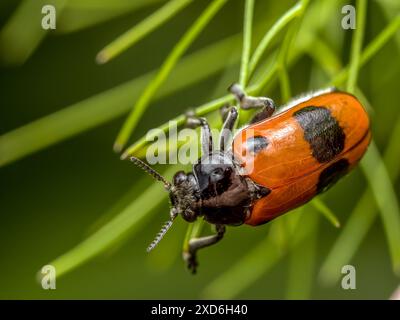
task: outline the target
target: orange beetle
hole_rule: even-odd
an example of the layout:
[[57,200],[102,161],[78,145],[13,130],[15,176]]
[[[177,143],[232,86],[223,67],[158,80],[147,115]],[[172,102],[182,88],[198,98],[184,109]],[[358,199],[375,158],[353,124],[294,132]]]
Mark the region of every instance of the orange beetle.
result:
[[303,98],[301,102],[295,101],[283,111],[273,117],[253,124],[240,131],[233,143],[233,150],[235,158],[239,160],[244,170],[244,174],[257,183],[271,190],[269,195],[258,200],[254,204],[251,214],[245,223],[252,225],[257,225],[267,222],[280,215],[307,202],[316,195],[326,190],[358,163],[366,150],[371,138],[368,116],[360,103],[354,96],[344,92],[330,91]]
[[171,226],[174,219],[180,214],[188,222],[193,222],[199,217],[216,226],[216,234],[209,236],[190,240],[188,252],[184,252],[184,257],[190,270],[195,273],[197,265],[196,254],[199,249],[216,243],[222,239],[227,225],[238,225],[242,224],[257,225],[265,223],[286,212],[304,204],[320,193],[326,190],[356,165],[366,151],[371,138],[368,116],[360,103],[353,95],[333,90],[321,91],[294,101],[285,107],[274,116],[274,102],[269,98],[247,96],[237,84],[229,87],[242,109],[261,108],[249,125],[238,132],[232,144],[228,143],[231,132],[239,115],[235,107],[229,108],[220,137],[219,150],[214,150],[210,130],[206,119],[188,116],[188,126],[202,126],[202,156],[193,167],[193,172],[186,173],[182,171],[175,173],[172,184],[165,180],[162,176],[139,159],[132,157],[132,161],[164,184],[170,195],[171,205],[170,218],[147,250],[153,249]]

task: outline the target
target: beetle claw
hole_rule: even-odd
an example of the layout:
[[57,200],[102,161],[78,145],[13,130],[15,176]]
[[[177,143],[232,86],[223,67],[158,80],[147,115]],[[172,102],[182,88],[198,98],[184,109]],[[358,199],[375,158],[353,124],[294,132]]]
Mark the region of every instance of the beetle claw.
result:
[[192,274],[196,274],[198,264],[197,259],[195,254],[187,252],[184,252],[183,255],[184,260],[186,263],[188,269]]

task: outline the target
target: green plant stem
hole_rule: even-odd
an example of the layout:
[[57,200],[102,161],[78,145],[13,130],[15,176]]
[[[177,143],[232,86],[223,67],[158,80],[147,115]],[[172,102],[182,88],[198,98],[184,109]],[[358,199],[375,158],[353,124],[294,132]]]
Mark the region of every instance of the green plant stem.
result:
[[332,77],[340,71],[342,67],[342,63],[334,51],[330,48],[328,44],[321,39],[315,36],[312,47],[306,48],[307,52],[312,59],[318,64],[327,75],[327,76]]
[[254,8],[254,0],[246,0],[245,3],[244,17],[243,26],[243,48],[242,53],[240,73],[240,77],[239,82],[242,87],[245,88],[247,84],[249,69],[249,60],[251,47],[252,31],[253,14]]
[[362,48],[363,39],[365,26],[366,14],[367,0],[357,0],[356,5],[357,9],[356,22],[356,28],[354,32],[351,49],[351,56],[349,70],[349,75],[347,83],[347,91],[353,93],[357,82],[358,73],[360,68],[360,55]]
[[[8,65],[21,65],[28,60],[39,46],[49,31],[42,28],[40,18],[41,20],[41,9],[50,2],[46,0],[28,1],[20,1],[16,9],[8,20],[1,29],[0,34],[0,63]],[[61,17],[66,4],[68,0],[54,0],[50,3],[56,8],[57,16]]]
[[[360,66],[361,67],[371,59],[373,55],[377,53],[397,31],[400,27],[400,16],[399,16],[393,21],[374,39],[370,43],[365,49],[361,55]],[[195,109],[196,115],[204,115],[217,109],[231,100],[231,95],[225,95],[225,96],[209,102]],[[143,137],[126,150],[122,157],[125,158],[129,155],[133,155],[147,144],[146,137]],[[349,75],[348,70],[348,65],[327,85],[339,85],[345,81]],[[253,86],[247,90],[249,94],[254,94],[257,90],[261,90],[265,85],[265,84],[271,80],[271,77],[264,77],[265,81],[260,81],[257,86]],[[178,125],[182,125],[185,119],[183,114],[171,120],[173,121],[177,121]],[[166,123],[158,127],[166,133],[170,124]],[[271,74],[271,76],[275,75],[275,72]],[[308,39],[310,43],[312,39]]]
[[[372,140],[369,148],[369,152],[365,155],[361,164],[364,173],[368,181],[378,206],[380,210],[391,255],[393,268],[395,272],[400,273],[400,211],[398,201],[389,176],[376,146]],[[351,56],[347,86],[347,91],[354,93],[357,83],[357,78],[360,66],[360,58],[366,15],[366,0],[357,0],[357,27],[355,31],[351,52]]]
[[[135,232],[139,231],[141,226],[151,217],[150,212],[156,213],[156,207],[166,198],[167,194],[161,184],[154,183],[140,194],[132,203],[127,206],[116,216],[112,220],[79,244],[74,248],[51,262],[50,264],[56,268],[58,278],[107,249],[128,233],[131,237]],[[171,167],[163,174],[168,177],[173,175],[177,169],[176,167]]]
[[[374,38],[363,51],[360,56],[359,67],[360,68],[368,62],[388,41],[388,40],[392,38],[400,27],[400,15],[399,15],[394,19],[386,26],[384,30],[379,33],[379,35]],[[337,74],[331,82],[330,81],[331,85],[340,85],[345,82],[349,75],[349,67],[345,67],[341,72]]]
[[159,9],[139,23],[121,35],[101,50],[97,55],[96,59],[98,63],[102,64],[109,61],[139,41],[144,37],[163,24],[173,17],[189,4],[193,0],[171,0]]
[[[206,299],[231,299],[235,297],[246,288],[276,264],[283,256],[286,252],[280,249],[279,245],[274,237],[273,233],[278,227],[281,221],[277,221],[270,229],[268,234],[264,239],[260,241],[234,264],[206,286],[201,295]],[[246,273],[242,271],[246,269]]]
[[293,24],[286,34],[279,53],[278,58],[278,73],[281,92],[282,101],[286,102],[290,99],[292,95],[291,93],[291,89],[289,77],[287,69],[287,65],[288,51],[293,40],[296,29],[299,24]]
[[[339,236],[324,262],[320,271],[319,277],[326,285],[332,285],[338,280],[341,275],[340,270],[342,266],[349,263],[369,230],[372,226],[379,212],[370,185],[363,194],[345,224]],[[400,148],[398,148],[400,141],[400,117],[397,122],[390,138],[383,158],[383,162],[386,166],[389,176],[392,182],[396,181],[400,175],[400,168],[398,165],[398,160],[400,157]]]
[[287,67],[290,48],[297,34],[297,32],[300,26],[304,11],[308,4],[308,0],[303,0],[300,4],[300,8],[299,15],[296,20],[291,26],[287,32],[283,41],[280,52],[278,58],[278,73],[280,85],[281,93],[282,100],[285,102],[289,101],[292,96],[290,83],[288,71]]
[[251,58],[249,65],[249,76],[251,76],[255,70],[261,59],[264,53],[272,41],[278,33],[296,17],[300,14],[303,8],[303,1],[299,1],[296,5],[291,8],[283,15],[273,25],[263,37],[259,44],[255,50]]
[[[228,103],[232,100],[232,95],[228,94],[224,96],[206,103],[194,109],[195,114],[199,116],[205,115],[216,110],[222,106]],[[154,140],[155,136],[147,135],[136,141],[133,145],[126,149],[124,153],[121,155],[121,159],[125,159],[129,156],[135,154],[144,147],[145,147],[148,141]],[[247,90],[248,94],[253,95],[257,93],[271,78],[276,71],[276,68],[272,68],[272,72],[270,72],[258,83],[249,87]],[[165,132],[168,132],[170,126],[170,122],[174,123],[179,127],[185,123],[185,115],[182,114],[158,127],[160,129]]]
[[189,224],[187,230],[183,244],[183,249],[182,247],[183,252],[188,252],[189,250],[189,242],[191,239],[199,237],[203,228],[205,223],[204,219],[200,219],[193,223],[191,223]]
[[136,11],[160,3],[165,2],[165,0],[150,0],[120,1],[87,1],[77,0],[79,1],[68,0],[62,16],[57,19],[57,32],[62,33],[68,33],[77,32],[89,27],[95,26],[99,24]]
[[[315,227],[315,223],[318,216],[314,214],[304,214],[304,207],[296,210],[299,211],[292,214],[298,216],[293,228],[287,228],[288,220],[293,217],[283,216],[278,219],[272,224],[267,237],[258,243],[227,270],[207,285],[203,291],[202,296],[208,299],[233,299],[263,275],[281,260],[287,254],[288,250],[295,250],[310,233]],[[300,223],[302,227],[299,227]]]
[[368,181],[377,205],[379,209],[382,219],[392,261],[392,264],[394,272],[400,275],[400,212],[396,194],[390,179],[390,176],[381,157],[378,149],[374,142],[372,141],[366,154],[361,162],[363,171]]
[[[131,107],[131,101],[140,95],[148,82],[156,74],[154,70],[132,80],[100,93],[11,131],[0,136],[0,167],[52,145],[125,114]],[[238,34],[199,50],[183,58],[177,65],[172,74],[174,81],[166,83],[156,94],[154,99],[160,99],[207,78],[225,67],[230,63],[234,64],[241,58],[235,47],[239,47],[241,38]],[[225,58],[229,54],[233,55],[231,60],[227,62]],[[202,68],[197,68],[200,63]],[[188,78],[187,74],[192,74]]]
[[290,249],[289,257],[289,270],[286,293],[286,299],[292,300],[295,299],[309,299],[311,295],[313,281],[315,272],[318,228],[318,216],[314,215],[312,218],[311,224],[307,233],[302,240],[297,243],[294,241],[290,244],[294,247]]
[[124,123],[117,137],[114,145],[114,149],[116,152],[120,152],[127,142],[132,132],[135,128],[139,120],[151,101],[156,92],[167,78],[178,61],[192,43],[209,22],[226,2],[228,0],[214,0],[204,11],[174,47],[166,59],[155,77],[149,84],[139,98],[128,117]]

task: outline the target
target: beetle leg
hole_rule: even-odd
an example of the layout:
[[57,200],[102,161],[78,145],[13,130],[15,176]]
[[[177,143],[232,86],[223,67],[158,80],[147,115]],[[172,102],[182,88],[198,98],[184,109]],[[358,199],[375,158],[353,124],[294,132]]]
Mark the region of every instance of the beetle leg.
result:
[[223,105],[223,106],[219,108],[220,115],[223,123],[224,123],[226,119],[231,108],[232,107],[228,104],[227,104]]
[[206,119],[201,117],[196,116],[193,112],[187,112],[186,115],[186,126],[193,129],[200,126],[201,128],[201,137],[202,153],[203,155],[207,155],[213,151],[213,147],[212,136],[210,128],[208,123]]
[[239,103],[241,108],[245,110],[253,109],[258,108],[262,108],[262,110],[258,113],[255,116],[251,121],[252,123],[268,118],[273,114],[275,110],[275,106],[273,100],[269,98],[265,97],[254,97],[246,95],[246,94],[242,88],[239,84],[234,84],[229,87],[229,91],[233,94]]
[[205,247],[212,245],[220,241],[223,237],[226,229],[224,225],[216,225],[216,229],[217,233],[213,235],[204,237],[191,239],[189,242],[189,248],[188,252],[183,252],[183,257],[187,264],[188,269],[194,274],[196,273],[196,269],[198,265],[196,255],[198,250]]
[[232,107],[233,108],[230,108],[228,112],[222,128],[219,140],[220,151],[225,151],[225,146],[227,146],[230,137],[234,128],[235,123],[238,117],[238,112],[236,108]]

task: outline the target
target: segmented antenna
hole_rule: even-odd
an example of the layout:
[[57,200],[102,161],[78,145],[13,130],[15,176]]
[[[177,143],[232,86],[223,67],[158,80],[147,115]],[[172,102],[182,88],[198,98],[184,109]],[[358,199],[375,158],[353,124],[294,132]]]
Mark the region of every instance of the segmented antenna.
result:
[[177,215],[177,212],[175,208],[172,208],[170,214],[171,217],[169,221],[165,222],[165,223],[161,229],[158,233],[155,238],[147,248],[146,251],[149,252],[154,249],[157,245],[162,239],[166,233],[170,228],[172,226],[173,222]]
[[146,163],[139,159],[133,156],[131,156],[130,159],[134,164],[149,174],[154,178],[159,181],[160,181],[164,184],[167,189],[170,189],[171,185],[164,177],[148,165]]
[[172,226],[173,222],[174,221],[170,220],[166,222],[165,223],[155,238],[147,248],[146,251],[149,252],[154,249],[157,245],[162,239],[166,233],[170,228]]

